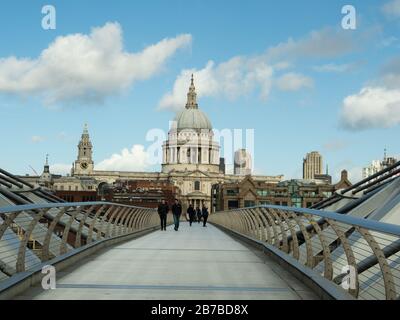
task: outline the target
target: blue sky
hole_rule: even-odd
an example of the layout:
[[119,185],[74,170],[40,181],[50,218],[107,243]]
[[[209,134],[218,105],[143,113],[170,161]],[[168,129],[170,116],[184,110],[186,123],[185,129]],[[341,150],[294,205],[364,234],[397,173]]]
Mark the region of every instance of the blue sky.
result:
[[214,127],[218,129],[255,129],[255,172],[270,175],[284,174],[288,178],[301,178],[302,159],[307,152],[319,150],[332,175],[337,176],[341,169],[348,169],[353,180],[360,178],[362,167],[374,159],[382,158],[385,146],[390,155],[400,156],[399,130],[400,118],[400,0],[379,1],[365,0],[351,2],[357,13],[357,30],[343,30],[341,9],[348,1],[283,0],[279,1],[161,1],[50,1],[56,9],[56,30],[44,30],[41,26],[43,1],[3,1],[0,17],[0,116],[2,129],[0,167],[17,174],[32,173],[30,166],[40,172],[47,152],[54,171],[64,172],[76,158],[77,146],[84,123],[88,123],[94,150],[94,160],[99,168],[160,171],[160,166],[148,164],[146,150],[152,142],[146,141],[146,133],[153,128],[168,130],[168,122],[184,104],[190,73],[194,72],[200,108],[207,113]]

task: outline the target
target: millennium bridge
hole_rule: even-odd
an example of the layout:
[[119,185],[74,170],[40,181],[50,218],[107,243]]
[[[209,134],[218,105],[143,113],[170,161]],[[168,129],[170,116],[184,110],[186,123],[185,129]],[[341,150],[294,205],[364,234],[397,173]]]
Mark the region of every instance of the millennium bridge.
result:
[[[207,229],[196,223],[191,226],[183,220],[179,233],[172,230],[172,214],[168,214],[168,231],[159,231],[159,218],[156,210],[105,202],[67,203],[40,187],[36,187],[5,171],[0,169],[0,299],[202,299],[206,300],[229,299],[292,299],[391,300],[400,298],[400,161],[390,167],[344,190],[340,190],[330,197],[308,209],[267,205],[211,214]],[[49,266],[55,269],[56,285],[50,289],[42,284]]]

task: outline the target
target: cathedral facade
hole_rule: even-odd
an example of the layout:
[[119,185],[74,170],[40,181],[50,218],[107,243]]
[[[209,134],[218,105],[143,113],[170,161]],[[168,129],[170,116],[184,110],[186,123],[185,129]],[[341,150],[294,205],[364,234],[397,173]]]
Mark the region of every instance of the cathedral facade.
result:
[[[185,209],[190,204],[196,206],[206,205],[210,209],[213,185],[228,183],[238,183],[244,179],[245,175],[226,174],[221,163],[219,143],[214,140],[213,128],[207,116],[198,106],[196,90],[192,76],[185,108],[176,115],[168,135],[168,139],[162,145],[163,159],[160,172],[134,172],[112,171],[100,171],[95,169],[95,165],[92,158],[93,154],[93,148],[87,127],[84,128],[78,147],[78,156],[72,166],[71,177],[60,177],[54,181],[54,190],[75,190],[79,191],[86,187],[91,190],[100,188],[102,184],[112,184],[118,180],[145,180],[155,182],[169,182],[178,188],[178,197]],[[264,183],[277,183],[283,180],[283,175],[277,176],[252,176],[252,180]]]

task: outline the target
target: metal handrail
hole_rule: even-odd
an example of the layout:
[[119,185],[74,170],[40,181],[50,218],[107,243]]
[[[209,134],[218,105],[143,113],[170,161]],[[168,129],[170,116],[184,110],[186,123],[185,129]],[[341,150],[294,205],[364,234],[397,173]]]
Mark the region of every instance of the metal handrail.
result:
[[332,285],[343,289],[357,299],[399,299],[400,289],[400,226],[331,212],[312,209],[288,207],[272,205],[265,205],[220,212],[210,216],[209,221],[217,225],[262,242],[272,250],[278,249],[286,255],[316,274],[329,280]]
[[110,202],[96,201],[91,202],[74,202],[52,203],[34,204],[20,205],[8,206],[0,207],[0,213],[9,213],[21,211],[25,211],[39,209],[51,208],[58,207],[56,208],[67,207],[72,207],[70,206],[77,207],[83,206],[102,205],[114,205],[122,207],[127,207],[141,209],[151,209],[149,208],[145,208],[141,207],[122,204]]
[[[84,202],[28,204],[0,207],[0,282],[16,275],[22,272],[31,270],[42,263],[63,255],[67,253],[71,253],[87,245],[102,241],[106,239],[111,239],[136,233],[140,231],[155,227],[159,224],[159,218],[156,209],[133,206],[108,202],[94,201],[96,202]],[[168,223],[173,222],[170,214]]]
[[320,210],[305,208],[299,208],[283,206],[269,205],[262,205],[260,206],[250,207],[245,209],[265,208],[268,209],[268,208],[286,210],[302,214],[309,214],[323,218],[333,219],[346,224],[350,224],[361,227],[371,230],[385,233],[400,237],[400,226],[369,219],[365,219],[348,215],[339,214],[335,212],[330,211]]

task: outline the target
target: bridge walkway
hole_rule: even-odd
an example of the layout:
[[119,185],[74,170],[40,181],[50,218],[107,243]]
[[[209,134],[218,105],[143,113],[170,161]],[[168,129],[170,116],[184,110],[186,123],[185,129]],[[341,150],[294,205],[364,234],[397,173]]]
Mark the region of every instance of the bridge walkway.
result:
[[238,299],[251,300],[284,299],[292,300],[317,298],[308,288],[277,264],[255,249],[239,242],[212,225],[205,228],[195,222],[191,228],[185,221],[176,233],[171,226],[165,231],[157,231],[134,240],[106,249],[84,259],[77,264],[57,273],[57,289],[44,291],[39,283],[26,291],[15,299],[74,299],[78,300],[91,299],[145,299],[167,300],[184,299],[213,300],[225,299],[230,300]]

